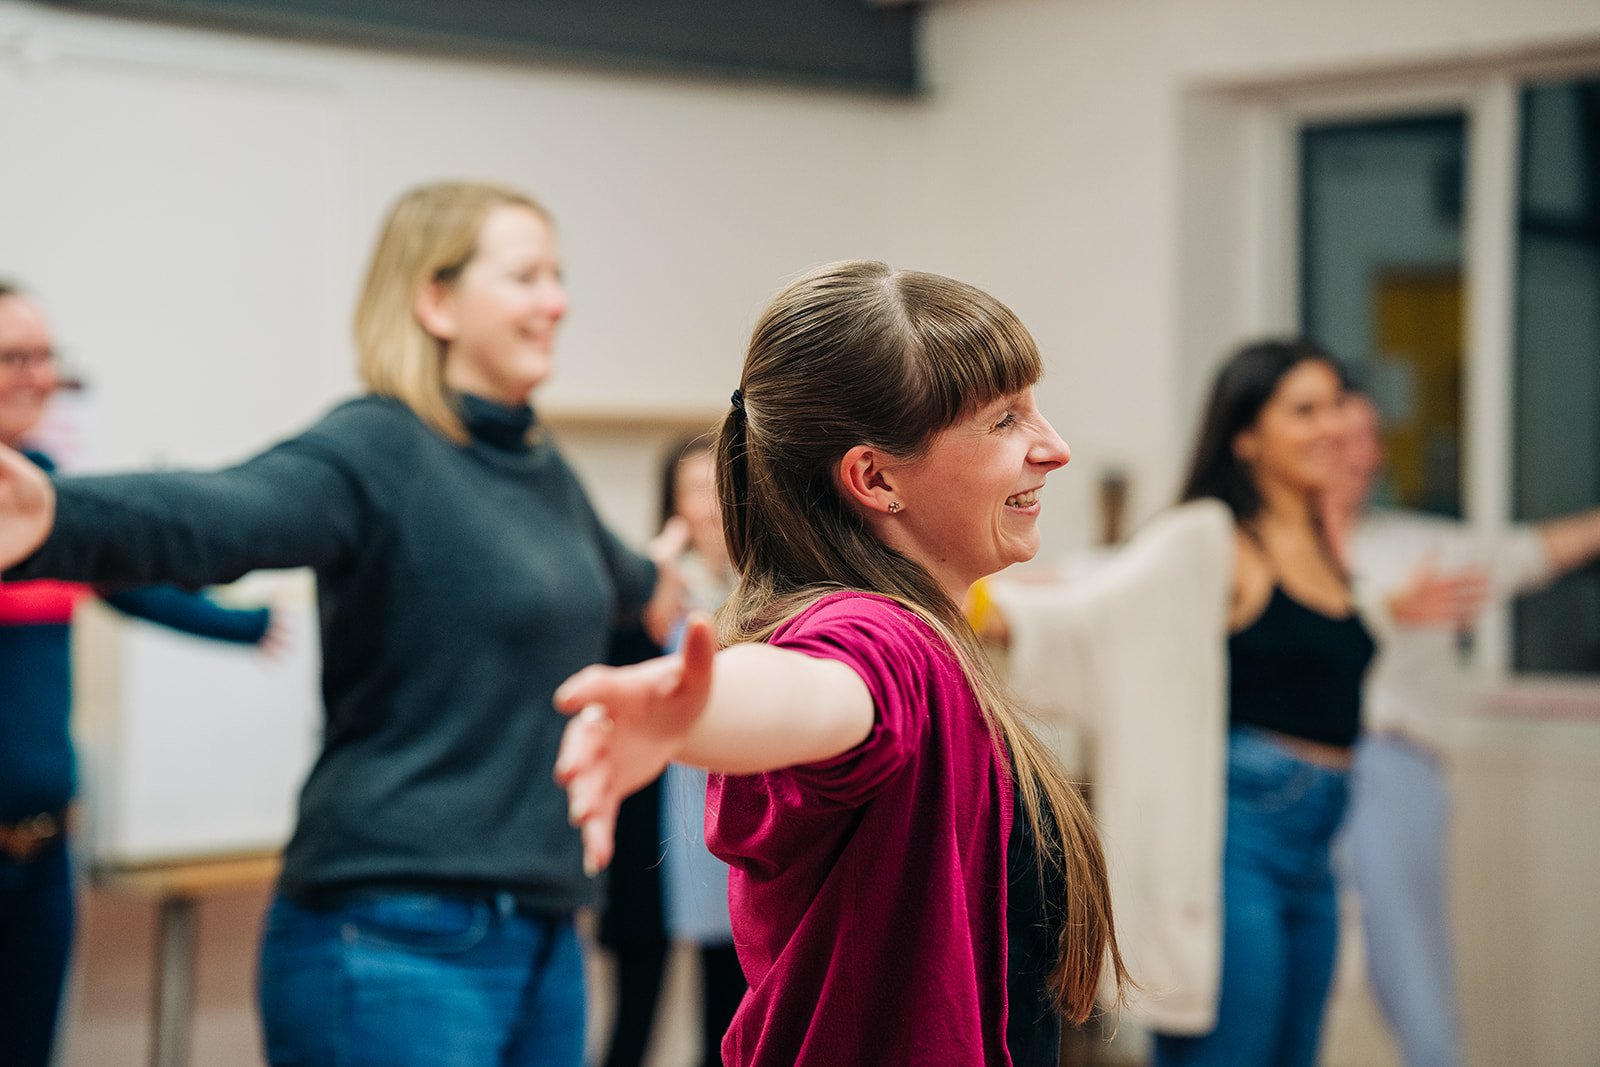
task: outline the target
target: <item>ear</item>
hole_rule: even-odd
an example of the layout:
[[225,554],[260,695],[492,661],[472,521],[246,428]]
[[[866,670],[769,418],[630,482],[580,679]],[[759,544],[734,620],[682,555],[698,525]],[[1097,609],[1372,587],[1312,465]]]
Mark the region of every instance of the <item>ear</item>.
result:
[[882,451],[867,445],[856,445],[840,459],[837,470],[837,483],[846,501],[862,512],[890,514],[890,503],[899,501],[895,490],[895,474],[893,459]]
[[413,310],[416,317],[425,330],[439,340],[447,343],[456,339],[459,330],[454,303],[454,289],[449,283],[434,279],[423,284],[418,290],[413,302]]
[[1255,462],[1259,455],[1259,444],[1257,434],[1253,429],[1247,429],[1236,434],[1231,444],[1231,450],[1236,459],[1247,466]]

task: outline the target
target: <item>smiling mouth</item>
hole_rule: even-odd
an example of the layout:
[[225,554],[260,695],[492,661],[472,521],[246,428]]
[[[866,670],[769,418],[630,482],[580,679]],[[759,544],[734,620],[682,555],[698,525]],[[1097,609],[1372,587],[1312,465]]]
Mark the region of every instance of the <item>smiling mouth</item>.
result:
[[1024,508],[1032,506],[1038,502],[1039,489],[1034,489],[1008,497],[1005,501],[1005,505],[1009,507]]

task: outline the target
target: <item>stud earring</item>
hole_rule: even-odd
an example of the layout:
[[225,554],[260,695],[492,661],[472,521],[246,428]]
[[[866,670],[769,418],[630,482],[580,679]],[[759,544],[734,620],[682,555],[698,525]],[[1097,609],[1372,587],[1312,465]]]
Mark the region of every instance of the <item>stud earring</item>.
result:
[[891,501],[888,505],[887,509],[889,513],[893,514],[898,512],[903,508],[899,501]]

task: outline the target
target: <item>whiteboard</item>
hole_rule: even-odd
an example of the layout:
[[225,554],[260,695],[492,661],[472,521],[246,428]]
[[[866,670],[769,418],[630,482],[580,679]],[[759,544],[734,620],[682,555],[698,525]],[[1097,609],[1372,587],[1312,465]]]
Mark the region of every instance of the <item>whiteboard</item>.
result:
[[122,866],[280,848],[292,830],[297,793],[321,743],[322,715],[319,687],[320,658],[312,579],[307,571],[254,575],[224,592],[225,598],[242,606],[269,603],[284,641],[277,652],[198,638],[123,616],[96,602],[81,611],[75,625],[75,669],[78,687],[73,723],[79,751],[85,839],[92,864]]

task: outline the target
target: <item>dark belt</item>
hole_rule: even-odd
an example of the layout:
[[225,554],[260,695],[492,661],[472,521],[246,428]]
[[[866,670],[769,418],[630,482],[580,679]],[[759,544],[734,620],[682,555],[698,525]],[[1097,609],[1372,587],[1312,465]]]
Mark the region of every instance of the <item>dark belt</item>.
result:
[[50,813],[41,813],[14,823],[0,823],[0,855],[5,855],[17,862],[29,862],[49,844],[62,836],[66,829],[66,811]]

